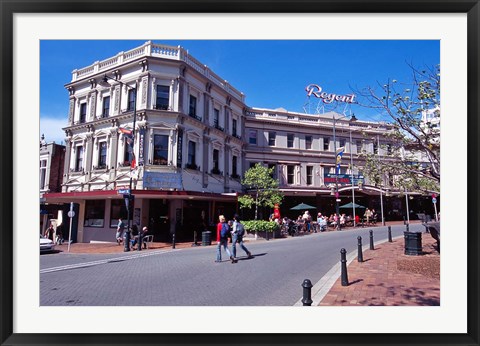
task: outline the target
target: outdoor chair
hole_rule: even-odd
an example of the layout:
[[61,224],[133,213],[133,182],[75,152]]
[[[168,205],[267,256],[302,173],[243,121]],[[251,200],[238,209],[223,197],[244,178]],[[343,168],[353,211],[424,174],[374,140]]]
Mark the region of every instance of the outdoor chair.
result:
[[142,242],[144,246],[144,248],[148,249],[152,242],[153,244],[153,235],[147,235],[142,238]]

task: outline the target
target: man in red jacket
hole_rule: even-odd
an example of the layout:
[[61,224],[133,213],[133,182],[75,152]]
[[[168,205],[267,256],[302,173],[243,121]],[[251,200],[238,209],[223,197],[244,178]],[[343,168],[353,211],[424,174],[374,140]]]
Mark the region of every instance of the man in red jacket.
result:
[[221,262],[221,246],[223,245],[224,249],[227,253],[230,258],[231,262],[231,263],[235,263],[235,260],[230,251],[228,248],[228,236],[230,232],[230,228],[226,222],[224,215],[220,215],[219,218],[219,222],[217,225],[217,254],[215,263],[216,262]]

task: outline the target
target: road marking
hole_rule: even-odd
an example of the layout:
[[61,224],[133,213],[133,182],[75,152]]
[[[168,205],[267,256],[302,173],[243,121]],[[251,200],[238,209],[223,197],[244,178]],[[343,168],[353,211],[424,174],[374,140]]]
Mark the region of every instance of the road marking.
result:
[[145,252],[132,255],[95,261],[79,263],[68,265],[61,266],[42,269],[40,270],[40,274],[42,274],[73,269],[83,268],[98,265],[119,262],[139,258],[168,253],[174,251],[178,251],[182,249],[176,249],[174,250],[164,250],[156,251],[145,253]]

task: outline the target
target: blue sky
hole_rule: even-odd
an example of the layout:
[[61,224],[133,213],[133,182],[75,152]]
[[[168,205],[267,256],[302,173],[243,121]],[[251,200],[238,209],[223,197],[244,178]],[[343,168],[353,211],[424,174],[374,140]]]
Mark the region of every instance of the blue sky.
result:
[[[246,95],[246,102],[248,106],[273,109],[281,107],[293,112],[304,112],[308,101],[304,88],[309,84],[319,84],[326,92],[338,94],[350,94],[352,90],[382,84],[390,78],[407,83],[411,81],[411,70],[407,63],[419,68],[432,67],[440,63],[440,41],[436,40],[286,40],[177,40],[177,41],[146,39],[137,41],[129,40],[41,40],[40,45],[40,135],[44,132],[47,142],[63,143],[64,134],[61,128],[66,126],[68,115],[68,92],[63,86],[71,81],[71,72],[75,69],[81,68],[139,46],[148,40],[174,46],[182,46],[192,55],[237,89]],[[357,119],[370,121],[382,120],[381,115],[371,110],[353,104],[346,111],[355,113]],[[317,109],[317,99],[311,98],[310,103],[310,113]],[[345,110],[343,106],[336,110],[341,113]]]

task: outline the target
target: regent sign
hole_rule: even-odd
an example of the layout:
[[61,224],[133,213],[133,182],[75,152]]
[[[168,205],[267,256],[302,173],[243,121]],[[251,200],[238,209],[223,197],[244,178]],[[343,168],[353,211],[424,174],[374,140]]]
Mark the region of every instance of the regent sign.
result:
[[354,103],[355,101],[354,102],[355,95],[353,94],[344,95],[340,95],[324,92],[320,86],[315,84],[309,84],[305,89],[307,93],[307,96],[311,96],[313,94],[315,97],[323,99],[323,102],[329,104],[335,101],[349,103]]

